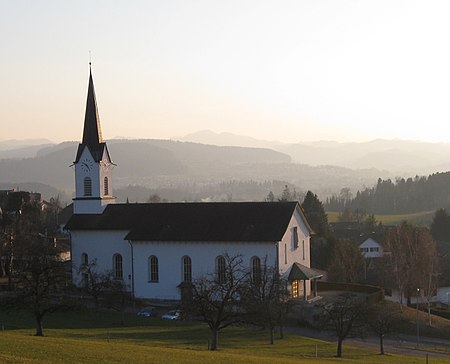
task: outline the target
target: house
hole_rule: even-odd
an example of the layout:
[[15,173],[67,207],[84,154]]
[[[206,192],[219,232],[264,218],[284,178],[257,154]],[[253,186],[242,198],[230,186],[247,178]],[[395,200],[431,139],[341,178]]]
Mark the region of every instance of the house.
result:
[[377,240],[373,237],[369,237],[365,236],[360,241],[359,245],[359,249],[364,258],[381,258],[384,256],[384,252],[383,245]]
[[288,279],[293,298],[305,299],[316,295],[315,284],[310,284],[322,275],[310,268],[310,238],[312,231],[299,204],[294,202],[186,203],[170,203],[118,204],[113,196],[112,171],[115,166],[110,157],[106,143],[102,139],[92,76],[90,72],[83,138],[78,148],[74,163],[75,175],[75,195],[72,215],[65,227],[70,232],[73,281],[80,286],[86,278],[78,273],[79,267],[95,260],[100,271],[112,271],[115,278],[123,281],[134,297],[155,299],[180,300],[185,283],[207,274],[219,275],[224,266],[224,256],[241,255],[244,265],[252,272],[259,270],[264,261],[275,267]]

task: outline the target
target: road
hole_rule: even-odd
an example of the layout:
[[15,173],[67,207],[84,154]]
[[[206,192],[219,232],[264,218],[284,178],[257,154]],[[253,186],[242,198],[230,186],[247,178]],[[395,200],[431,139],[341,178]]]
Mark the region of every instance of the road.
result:
[[[430,358],[448,358],[450,364],[450,342],[445,340],[425,337],[421,337],[418,348],[417,347],[417,339],[415,336],[403,335],[399,335],[395,336],[387,336],[384,341],[384,350],[386,354],[395,354],[408,355],[418,357],[425,357],[427,352]],[[286,327],[286,331],[307,337],[319,339],[331,342],[337,342],[330,333],[301,327],[290,326]],[[376,353],[379,351],[379,339],[375,336],[369,336],[363,339],[357,338],[349,338],[344,341],[344,351],[346,343],[348,345],[373,349]],[[448,354],[440,352],[434,351],[436,349],[444,349],[448,350]]]

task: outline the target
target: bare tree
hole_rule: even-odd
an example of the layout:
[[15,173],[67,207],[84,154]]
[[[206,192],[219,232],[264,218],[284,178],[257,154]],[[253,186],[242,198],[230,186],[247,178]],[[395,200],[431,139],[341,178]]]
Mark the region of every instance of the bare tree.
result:
[[78,270],[78,272],[81,276],[81,284],[82,290],[92,297],[94,303],[94,307],[96,311],[99,309],[101,297],[115,288],[115,282],[113,274],[111,271],[103,272],[98,272],[97,259],[95,259],[87,264],[82,264]]
[[438,278],[439,274],[435,268],[438,262],[433,261],[430,268],[428,272],[428,279],[424,283],[423,294],[427,304],[428,318],[428,324],[431,328],[432,324],[432,320],[431,309],[432,298],[436,295],[437,291],[438,283]]
[[34,237],[27,243],[27,253],[19,256],[17,265],[14,276],[15,282],[15,288],[14,295],[9,303],[12,307],[17,308],[22,307],[32,312],[34,316],[36,325],[36,336],[43,336],[43,319],[46,314],[69,308],[72,306],[65,300],[65,290],[67,283],[67,270],[64,262],[59,259],[59,249],[45,239],[41,239]]
[[425,289],[432,286],[430,283],[430,277],[436,276],[437,254],[436,244],[427,228],[412,226],[406,223],[404,223],[390,230],[385,240],[386,250],[390,252],[389,259],[392,273],[397,283],[402,303],[405,296],[409,305],[411,302],[411,297],[418,288]]
[[287,287],[287,281],[281,277],[277,268],[267,265],[267,256],[258,270],[253,267],[252,271],[248,275],[243,289],[242,302],[245,313],[245,320],[250,323],[260,326],[269,330],[270,340],[270,344],[274,344],[274,331],[276,326],[280,326],[280,333],[282,332],[282,328],[285,316],[287,315],[290,304],[290,296]]
[[329,272],[330,279],[336,282],[349,283],[354,283],[359,282],[363,279],[364,273],[364,260],[357,246],[349,240],[339,240],[334,246]]
[[384,339],[385,335],[394,332],[399,322],[399,316],[401,312],[400,310],[396,308],[394,304],[383,301],[369,307],[367,313],[367,321],[368,325],[373,332],[377,335],[379,339],[380,349],[380,354],[383,355],[385,354],[384,349]]
[[218,346],[218,335],[221,330],[241,320],[240,293],[246,278],[246,274],[242,266],[242,255],[230,256],[224,253],[223,259],[217,272],[194,280],[192,286],[192,300],[188,309],[191,314],[198,316],[207,324],[210,330],[210,341],[209,350],[216,350]]
[[338,341],[337,346],[337,357],[342,357],[342,345],[344,341],[348,336],[363,335],[365,331],[365,324],[366,308],[365,303],[359,298],[351,294],[343,294],[338,297],[336,301],[322,305],[322,315],[320,323],[321,328],[333,332]]
[[105,305],[108,309],[112,309],[121,313],[121,324],[124,325],[125,323],[125,310],[127,306],[132,303],[132,297],[130,293],[127,288],[126,284],[122,280],[118,279],[113,279],[110,283],[108,290],[105,294]]

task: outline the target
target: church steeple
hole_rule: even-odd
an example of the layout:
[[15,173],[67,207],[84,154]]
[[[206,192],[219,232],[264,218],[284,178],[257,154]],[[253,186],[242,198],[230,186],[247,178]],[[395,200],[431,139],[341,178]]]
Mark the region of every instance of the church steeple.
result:
[[97,105],[91,67],[91,63],[89,63],[90,70],[89,75],[89,80],[85,114],[83,133],[82,141],[79,145],[77,154],[74,163],[78,163],[84,149],[87,147],[95,161],[98,162],[102,159],[105,149],[107,153],[106,143],[103,142]]
[[90,147],[94,147],[91,149],[96,149],[101,142],[102,144],[102,137],[99,117],[92,74],[91,63],[89,63],[90,69],[89,81],[85,115],[84,124],[82,143]]
[[102,139],[100,124],[92,74],[91,65],[89,62],[90,69],[88,90],[82,140],[78,147],[76,158],[74,162],[75,172],[75,186],[74,213],[93,214],[97,214],[101,213],[107,204],[115,202],[115,198],[112,193],[112,172],[113,164],[110,157],[106,143]]

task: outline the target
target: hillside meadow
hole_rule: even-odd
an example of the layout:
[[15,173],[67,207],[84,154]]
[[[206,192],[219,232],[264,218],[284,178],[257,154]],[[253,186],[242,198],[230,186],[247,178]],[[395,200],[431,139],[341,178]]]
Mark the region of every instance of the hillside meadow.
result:
[[[334,343],[306,338],[292,334],[286,335],[285,339],[277,340],[274,346],[268,344],[267,332],[257,329],[234,327],[224,330],[219,337],[219,350],[214,352],[207,351],[208,329],[204,324],[196,322],[187,322],[166,321],[155,318],[146,318],[129,315],[124,316],[124,325],[120,324],[122,317],[115,313],[99,312],[60,313],[49,316],[45,322],[45,337],[35,337],[32,317],[26,313],[0,313],[1,326],[0,362],[11,363],[312,363],[424,363],[424,353],[418,353],[418,357],[393,355],[379,356],[376,351],[348,346],[344,343],[344,358],[339,359],[334,357],[336,348]],[[432,363],[450,363],[450,359],[433,359]],[[317,345],[318,357],[314,357]]]
[[[432,222],[435,211],[422,211],[414,213],[406,214],[375,214],[375,218],[377,222],[380,222],[385,225],[397,225],[405,221],[411,224],[423,226],[429,226]],[[338,222],[340,213],[338,212],[331,212],[327,212],[329,222]]]

